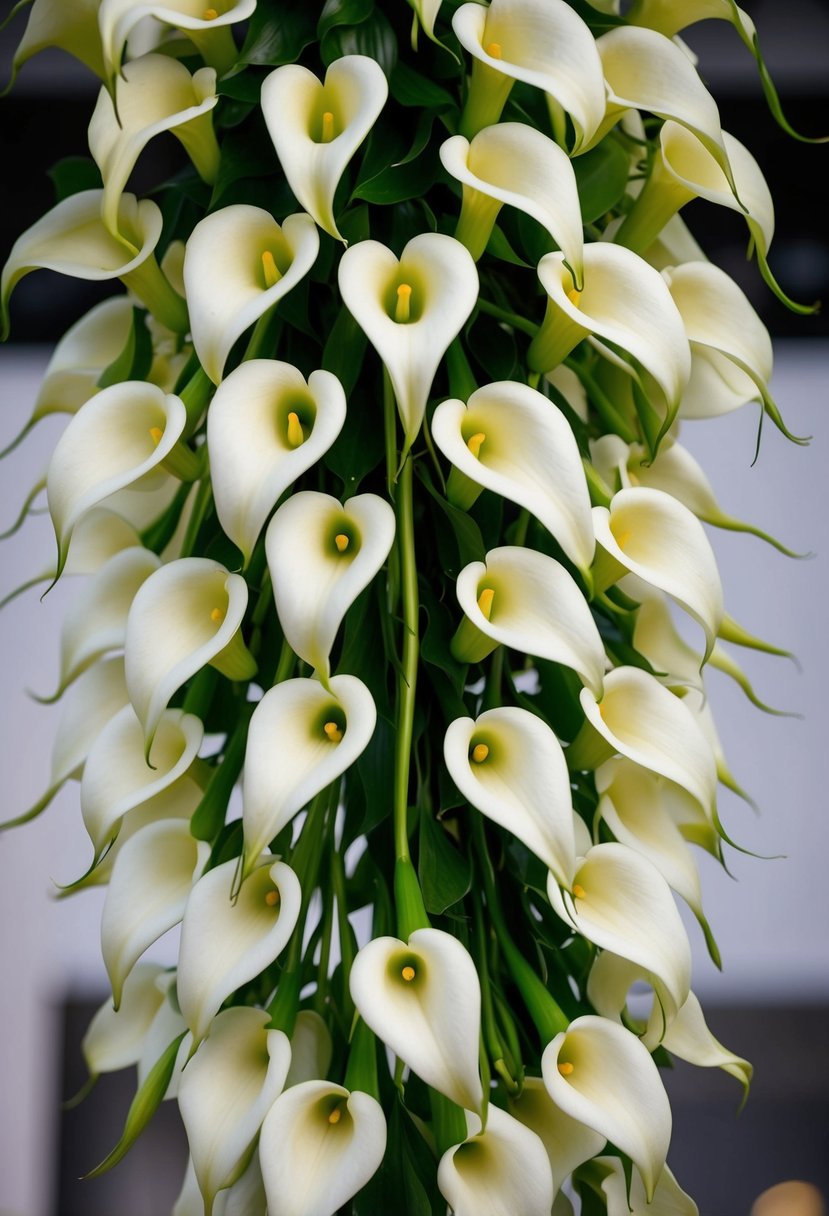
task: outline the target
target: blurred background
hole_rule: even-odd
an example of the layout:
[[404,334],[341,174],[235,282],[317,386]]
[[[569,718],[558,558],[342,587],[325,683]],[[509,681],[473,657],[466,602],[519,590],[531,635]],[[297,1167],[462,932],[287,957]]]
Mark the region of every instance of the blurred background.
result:
[[[695,202],[683,213],[709,256],[740,282],[776,338],[774,394],[792,431],[815,436],[809,449],[796,448],[766,425],[760,459],[752,466],[758,411],[750,407],[706,425],[686,424],[682,438],[707,471],[724,510],[759,525],[815,560],[790,561],[755,538],[712,532],[731,614],[750,630],[798,654],[803,671],[789,661],[746,653],[740,656],[764,701],[803,718],[765,716],[716,671],[710,675],[711,702],[731,771],[759,804],[760,815],[725,790],[720,813],[732,838],[759,857],[727,850],[731,877],[701,854],[706,911],[724,957],[723,975],[712,967],[696,924],[687,921],[695,957],[694,984],[714,1033],[732,1050],[752,1060],[757,1071],[749,1104],[738,1117],[739,1086],[722,1072],[679,1065],[666,1078],[675,1115],[671,1167],[707,1216],[742,1216],[758,1192],[783,1178],[802,1177],[829,1191],[829,823],[825,693],[827,678],[825,500],[829,331],[824,317],[796,318],[774,300],[745,256],[745,227],[735,214]],[[185,1158],[184,1137],[171,1103],[115,1173],[92,1183],[77,1182],[117,1141],[134,1086],[132,1071],[104,1077],[81,1107],[63,1114],[59,1104],[85,1081],[79,1039],[107,990],[97,935],[103,894],[92,891],[58,902],[54,885],[79,877],[90,861],[73,785],[34,824],[0,838],[0,1216],[164,1216],[177,1194]],[[829,177],[826,150],[794,142],[777,128],[762,101],[754,61],[727,23],[707,21],[687,32],[727,129],[751,148],[772,187],[779,225],[769,260],[784,289],[797,300],[829,299]],[[1,107],[0,261],[21,232],[53,204],[49,168],[63,156],[86,155],[86,130],[98,87],[81,65],[55,51],[31,60]],[[56,684],[59,626],[74,591],[66,578],[42,603],[34,590],[11,602],[0,615],[0,765],[0,820],[14,816],[37,800],[47,783],[56,709],[36,704],[25,692],[50,693]],[[15,291],[11,342],[0,351],[0,449],[17,433],[29,414],[52,342],[111,288],[41,272],[27,277]],[[788,117],[797,129],[813,135],[829,132],[829,5],[823,0],[747,2]],[[30,487],[41,477],[63,422],[51,418],[42,424],[0,468],[0,531],[12,524]],[[35,516],[0,549],[0,596],[51,565],[54,544],[48,517]],[[171,136],[162,136],[138,167],[130,188],[145,193],[179,167],[181,152]],[[0,36],[0,81],[4,81],[26,18],[21,13]],[[151,953],[164,963],[175,960],[175,933]]]

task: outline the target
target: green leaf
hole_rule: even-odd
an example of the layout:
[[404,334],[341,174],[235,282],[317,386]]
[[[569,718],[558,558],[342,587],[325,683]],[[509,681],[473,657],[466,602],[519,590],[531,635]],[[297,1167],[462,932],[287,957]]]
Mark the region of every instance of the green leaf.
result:
[[629,157],[624,147],[611,133],[594,148],[583,155],[573,159],[572,163],[576,178],[583,222],[588,225],[608,212],[618,203],[626,188],[629,171]]
[[496,223],[486,247],[486,252],[495,258],[516,266],[527,269],[531,268],[529,263],[518,255],[514,250],[500,227]]
[[91,158],[80,156],[69,156],[59,161],[48,170],[48,175],[53,184],[55,195],[55,202],[58,203],[75,194],[92,189],[102,189],[103,183],[99,168]]
[[421,812],[420,819],[418,872],[425,905],[428,912],[433,915],[438,915],[463,898],[470,889],[472,876],[471,862],[468,856],[463,856],[450,841],[448,833],[425,807]]
[[99,389],[130,380],[145,380],[150,370],[153,357],[151,336],[146,324],[146,312],[135,306],[132,311],[132,321],[124,348],[116,358],[101,374],[97,382]]
[[393,73],[398,53],[397,40],[391,24],[381,11],[375,9],[368,18],[356,25],[338,26],[327,33],[320,43],[320,54],[326,67],[339,58],[354,54],[365,55],[377,61],[388,78]]
[[329,31],[341,25],[357,25],[366,20],[372,13],[374,9],[374,0],[327,0],[317,26],[317,36],[321,41]]
[[[395,1216],[443,1216],[447,1205],[438,1192],[436,1184],[436,1163],[433,1155],[407,1110],[399,1099],[394,1098],[389,1117],[386,1151],[380,1167],[370,1182],[353,1200],[353,1216],[375,1216],[379,1213],[395,1212]],[[409,1085],[407,1085],[407,1102],[409,1099]]]
[[449,92],[433,81],[419,73],[402,61],[398,61],[391,76],[390,83],[390,91],[395,100],[404,106],[426,109],[439,110],[457,106],[457,102]]
[[490,382],[513,379],[518,371],[518,354],[514,335],[504,330],[496,319],[480,311],[471,325],[468,335],[468,345],[473,352],[479,365]]
[[[339,378],[347,397],[351,395],[359,377],[367,343],[366,335],[346,307],[343,306],[329,333],[322,355],[322,368],[331,372]],[[379,406],[374,429],[379,429],[382,419]],[[363,414],[367,413],[364,409],[356,412]]]
[[395,726],[384,717],[378,716],[377,725],[371,740],[355,765],[364,788],[366,803],[366,814],[360,829],[361,834],[367,834],[391,814],[392,808],[391,794],[394,778],[394,744]]
[[473,561],[484,561],[486,549],[479,527],[469,514],[448,502],[435,488],[427,471],[422,467],[417,469],[420,480],[447,518],[456,541],[459,560],[459,564],[456,569],[454,562],[445,572],[452,577],[456,576],[460,569]]
[[247,36],[239,58],[239,63],[275,66],[296,62],[303,50],[315,40],[314,6],[308,4],[306,0],[280,0],[279,6],[259,4],[250,20]]

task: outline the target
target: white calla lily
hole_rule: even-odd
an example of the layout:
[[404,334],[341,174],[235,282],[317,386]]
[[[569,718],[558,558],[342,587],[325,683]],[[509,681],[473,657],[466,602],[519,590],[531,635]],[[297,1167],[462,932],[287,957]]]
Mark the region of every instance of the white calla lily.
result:
[[177,982],[179,1004],[196,1046],[211,1031],[211,1022],[227,997],[270,965],[286,945],[294,930],[300,910],[301,892],[297,877],[287,865],[266,855],[241,885],[236,900],[230,899],[237,862],[233,859],[210,870],[200,878],[191,891],[183,916]]
[[591,30],[565,0],[495,0],[487,7],[472,3],[463,4],[454,14],[452,24],[460,43],[473,57],[472,82],[459,130],[469,138],[483,127],[497,122],[516,79],[546,92],[557,137],[564,134],[563,112],[571,118],[574,130],[573,154],[585,150],[605,113],[605,90],[601,64]]
[[164,971],[162,965],[140,962],[132,971],[124,986],[122,1003],[116,1012],[109,999],[96,1011],[82,1041],[81,1049],[91,1077],[96,1077],[103,1073],[120,1070],[136,1063],[141,1055],[144,1038],[159,1008],[166,998],[157,981]]
[[331,496],[314,491],[301,491],[290,496],[276,512],[267,530],[265,545],[277,613],[286,639],[293,651],[316,671],[323,682],[328,682],[330,671],[330,652],[347,610],[380,569],[394,543],[395,527],[394,509],[385,500],[374,494],[361,494],[348,499],[344,505]]
[[139,23],[147,18],[173,26],[189,38],[208,63],[220,72],[228,70],[236,60],[237,54],[229,26],[252,16],[257,0],[220,0],[211,7],[205,7],[200,0],[165,0],[161,3],[131,0],[99,0],[98,23],[106,80],[113,80],[121,69],[124,50],[132,32]]
[[88,136],[90,153],[100,169],[103,182],[102,218],[107,229],[118,238],[118,204],[132,170],[145,147],[154,136],[169,130],[182,143],[203,180],[212,183],[218,170],[219,150],[213,130],[210,112],[217,103],[215,69],[202,67],[192,75],[183,64],[167,55],[149,54],[124,65],[114,83],[114,98],[102,87],[89,126]]
[[408,943],[393,937],[376,937],[357,953],[350,975],[350,992],[359,1013],[371,1030],[427,1084],[468,1110],[479,1111],[483,1098],[478,1061],[480,1030],[480,984],[476,967],[463,945],[451,934],[432,928],[421,928],[410,934]]
[[208,410],[207,431],[211,478],[217,514],[224,531],[241,551],[247,564],[259,534],[274,506],[291,484],[325,454],[339,434],[346,417],[346,398],[338,378],[324,370],[314,370],[306,381],[299,369],[281,361],[252,359],[241,364],[219,385]]
[[204,370],[215,384],[221,383],[226,362],[234,343],[305,276],[316,259],[319,247],[318,229],[306,213],[291,214],[281,225],[265,210],[245,204],[232,204],[209,215],[197,223],[186,245],[183,274],[193,342]]
[[552,139],[525,123],[506,122],[483,128],[470,142],[461,135],[452,136],[440,146],[440,159],[446,171],[463,185],[462,209],[455,234],[477,261],[484,251],[501,207],[505,204],[515,207],[539,222],[560,248],[577,287],[583,285],[583,229],[575,174],[568,156]]
[[437,1173],[438,1187],[456,1216],[511,1216],[518,1211],[523,1216],[550,1216],[554,1190],[552,1170],[545,1148],[538,1135],[510,1114],[491,1104],[488,1108],[486,1129],[482,1131],[480,1117],[467,1111],[468,1139],[442,1154]]
[[325,1077],[330,1066],[333,1053],[333,1042],[330,1030],[324,1020],[316,1011],[309,1009],[301,1009],[297,1014],[293,1032],[291,1036],[291,1065],[285,1083],[285,1088],[307,1081]]
[[587,1015],[575,1020],[549,1043],[542,1057],[542,1071],[545,1085],[553,1101],[566,1113],[600,1133],[630,1157],[641,1173],[648,1199],[652,1198],[667,1155],[672,1123],[670,1105],[656,1066],[646,1048],[633,1033],[605,1018]]
[[335,239],[343,240],[336,223],[333,208],[335,192],[346,167],[374,124],[387,100],[388,86],[385,74],[377,61],[365,55],[348,54],[330,63],[323,83],[308,68],[292,63],[276,68],[263,82],[261,96],[262,112],[282,168],[296,198],[320,227]]
[[508,1097],[508,1110],[517,1119],[533,1131],[542,1141],[552,1168],[554,1185],[556,1192],[576,1167],[593,1157],[604,1147],[606,1136],[571,1117],[554,1103],[540,1077],[525,1077],[520,1094]]
[[259,1152],[270,1216],[332,1216],[371,1179],[383,1159],[387,1136],[385,1117],[380,1103],[366,1092],[346,1090],[343,1086],[324,1080],[309,1080],[285,1090],[272,1106],[263,1123],[259,1143]]
[[[269,1018],[267,1011],[246,1007],[231,1007],[219,1013],[212,1024],[210,1037],[201,1045],[183,1069],[179,1083],[178,1104],[186,1131],[194,1170],[205,1205],[205,1213],[210,1216],[218,1192],[230,1186],[241,1176],[248,1164],[250,1148],[268,1111],[282,1090],[290,1062],[290,1046],[287,1036],[279,1029],[267,1029]],[[180,1048],[180,1059],[187,1060],[190,1044],[186,1037]]]
[[106,228],[101,217],[103,190],[88,190],[69,196],[57,204],[17,239],[3,269],[0,287],[0,336],[7,337],[9,329],[8,302],[17,283],[33,270],[46,269],[74,277],[95,281],[119,278],[142,300],[156,317],[177,332],[184,332],[189,324],[184,300],[172,289],[153,255],[162,231],[162,212],[151,199],[138,200],[133,194],[122,194],[118,204],[117,222],[120,238],[116,239]]
[[119,1005],[125,979],[143,952],[166,931],[181,920],[190,890],[211,854],[209,844],[193,839],[188,821],[170,820],[151,824],[137,831],[121,849],[109,883],[102,913],[101,932],[102,953],[112,988],[115,1007]]
[[105,68],[98,30],[97,17],[100,0],[76,0],[70,5],[61,0],[34,0],[29,12],[26,29],[14,55],[11,80],[7,89],[12,85],[20,68],[33,56],[49,48],[60,48],[80,61],[102,80],[105,76]]
[[439,233],[421,233],[407,243],[398,261],[393,252],[377,241],[363,241],[347,249],[340,262],[338,274],[340,291],[344,302],[383,361],[394,389],[405,438],[404,452],[411,446],[420,428],[431,386],[441,359],[474,308],[478,294],[478,275],[472,256],[460,242]]
[[[174,990],[175,971],[166,971],[157,978],[156,983],[164,997],[144,1037],[141,1054],[137,1064],[137,1086],[139,1090],[153,1067],[176,1038],[186,1033],[186,1025],[172,998]],[[177,1095],[180,1069],[175,1067],[163,1100],[173,1100]]]
[[485,562],[472,562],[459,573],[456,589],[459,603],[466,617],[452,643],[453,654],[462,661],[479,661],[500,644],[568,666],[598,695],[601,689],[606,660],[602,642],[586,600],[575,582],[560,563],[539,552],[517,546],[505,546],[488,551]]
[[[501,381],[484,386],[471,394],[466,405],[455,399],[446,400],[436,408],[431,425],[433,439],[440,450],[467,479],[527,508],[557,540],[567,557],[583,572],[588,571],[595,549],[587,484],[577,443],[566,418],[554,403],[529,386],[510,381]],[[449,478],[448,497],[462,506],[470,505],[470,493],[459,499]]]
[[[632,643],[635,650],[649,662],[658,679],[668,687],[679,689],[686,687],[702,688],[703,682],[700,672],[702,655],[682,638],[674,623],[667,596],[632,574],[620,580],[620,590],[640,601],[640,607],[635,610]],[[716,645],[709,659],[713,660]]]
[[622,1161],[617,1157],[597,1157],[578,1176],[601,1196],[606,1206],[607,1216],[699,1216],[696,1203],[681,1188],[667,1165],[662,1169],[652,1197],[648,1199],[641,1179],[635,1171],[628,1180]]
[[149,750],[158,722],[170,699],[185,681],[209,664],[233,680],[251,677],[257,666],[241,639],[240,626],[247,606],[248,590],[245,580],[209,558],[178,559],[156,570],[136,592],[127,619],[125,643],[126,680],[131,702],[142,725]]
[[444,742],[444,757],[451,777],[465,798],[483,814],[513,834],[544,862],[562,885],[568,885],[575,865],[575,848],[572,801],[569,776],[561,747],[553,731],[535,714],[517,707],[499,707],[484,712],[476,719],[459,717],[448,726]]
[[[213,1216],[267,1216],[267,1206],[258,1153],[254,1152],[247,1167],[237,1181],[217,1194],[213,1206]],[[193,1166],[192,1158],[189,1158],[181,1190],[171,1216],[204,1216],[205,1206]]]
[[251,719],[245,759],[243,817],[245,848],[245,870],[254,864],[260,853],[299,810],[343,773],[360,756],[370,740],[376,724],[376,708],[367,687],[354,676],[342,675],[331,678],[329,691],[317,680],[302,678],[283,681],[264,694]]

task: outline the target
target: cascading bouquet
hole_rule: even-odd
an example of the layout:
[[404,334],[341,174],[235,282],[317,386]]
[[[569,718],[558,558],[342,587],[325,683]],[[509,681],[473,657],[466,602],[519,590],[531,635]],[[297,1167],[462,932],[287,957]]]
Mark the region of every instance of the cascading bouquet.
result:
[[[673,893],[689,905],[716,961],[691,845],[723,859],[717,781],[739,791],[719,748],[702,683],[706,663],[751,686],[724,642],[780,653],[725,615],[719,573],[702,523],[764,534],[721,510],[703,471],[677,439],[680,418],[715,418],[751,401],[792,439],[769,392],[771,341],[743,292],[701,250],[678,213],[694,197],[738,212],[763,279],[792,309],[766,261],[774,227],[771,195],[751,153],[725,131],[679,32],[704,17],[730,21],[756,59],[770,108],[788,131],[750,20],[731,0],[636,0],[622,17],[614,0],[409,0],[166,0],[34,0],[14,65],[53,45],[81,59],[103,82],[89,127],[90,159],[59,175],[63,197],[16,242],[2,276],[3,331],[15,283],[38,267],[125,285],[70,329],[55,351],[26,431],[54,411],[68,414],[44,487],[58,543],[53,579],[85,575],[63,626],[57,699],[65,694],[48,791],[16,824],[42,812],[63,784],[78,779],[91,865],[62,895],[106,883],[101,946],[114,997],[95,1016],[83,1045],[91,1076],[138,1063],[138,1086],[121,1141],[94,1175],[120,1160],[164,1098],[177,1098],[192,1155],[175,1212],[284,1216],[390,1212],[529,1215],[698,1211],[666,1166],[672,1116],[658,1069],[672,1056],[730,1072],[748,1089],[751,1065],[714,1040],[690,986],[690,948]],[[177,137],[192,162],[144,200],[125,191],[139,154],[163,130]],[[141,961],[147,948],[181,922],[177,968]],[[649,1016],[628,1005],[629,989],[643,980],[653,995]],[[696,646],[676,630],[671,601],[695,621]]]

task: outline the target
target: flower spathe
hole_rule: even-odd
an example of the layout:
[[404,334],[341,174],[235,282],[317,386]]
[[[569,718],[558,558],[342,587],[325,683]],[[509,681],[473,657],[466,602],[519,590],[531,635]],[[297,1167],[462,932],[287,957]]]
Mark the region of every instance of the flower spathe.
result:
[[554,1189],[558,1191],[564,1181],[575,1168],[601,1151],[606,1141],[606,1136],[568,1115],[554,1103],[541,1077],[527,1076],[519,1094],[511,1095],[508,1100],[508,1111],[538,1136],[545,1147],[553,1173]]
[[617,1157],[603,1156],[590,1163],[580,1175],[593,1189],[600,1193],[607,1206],[607,1216],[698,1216],[698,1206],[680,1187],[667,1165],[662,1169],[651,1200],[646,1195],[641,1178],[635,1172],[628,1183],[622,1161]]
[[467,1112],[468,1139],[444,1153],[438,1166],[438,1187],[456,1216],[508,1216],[519,1211],[524,1216],[549,1216],[553,1198],[553,1176],[547,1153],[541,1140],[532,1130],[508,1113],[491,1104],[488,1108],[486,1129],[481,1131],[481,1121],[477,1115]]
[[61,0],[35,0],[30,9],[26,28],[13,58],[11,87],[20,68],[33,56],[49,47],[57,47],[71,54],[102,79],[106,76],[97,23],[97,16],[100,0],[77,0],[70,5]]
[[94,1077],[106,1072],[117,1071],[138,1062],[141,1055],[144,1038],[165,997],[165,987],[159,984],[165,969],[159,964],[142,962],[133,969],[124,986],[123,999],[117,1011],[109,999],[97,1010],[83,1038],[82,1050],[90,1075]]
[[335,192],[346,167],[374,124],[387,99],[388,86],[385,74],[377,61],[365,55],[351,54],[337,59],[328,66],[323,83],[310,70],[298,64],[285,64],[274,71],[263,81],[261,99],[262,111],[278,157],[293,192],[300,203],[322,229],[338,240],[342,240],[333,211]]
[[235,46],[229,31],[230,26],[251,16],[256,6],[256,0],[220,0],[216,8],[203,7],[200,0],[166,0],[162,3],[137,3],[133,0],[99,0],[98,23],[106,81],[112,81],[121,68],[123,53],[129,36],[139,22],[148,17],[175,27],[192,40],[209,64],[224,72],[232,65],[236,57]]

